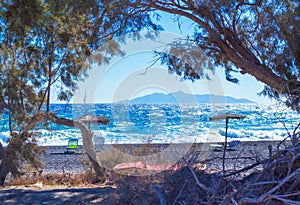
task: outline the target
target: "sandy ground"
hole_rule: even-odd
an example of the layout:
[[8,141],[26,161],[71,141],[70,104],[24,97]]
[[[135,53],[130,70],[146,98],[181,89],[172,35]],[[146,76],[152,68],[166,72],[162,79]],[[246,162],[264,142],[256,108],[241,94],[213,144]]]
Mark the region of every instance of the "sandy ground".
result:
[[107,186],[108,187],[83,187],[85,188],[76,187],[52,186],[43,186],[36,184],[37,185],[26,186],[8,187],[0,188],[0,203],[4,205],[14,204],[35,205],[39,205],[43,204],[47,205],[62,204],[108,204],[105,202],[109,199],[107,197],[114,192],[115,188]]
[[[50,204],[109,204],[107,201],[111,195],[115,192],[116,187],[111,186],[91,185],[83,187],[50,186],[38,184],[26,186],[8,186],[0,187],[0,204]],[[43,156],[42,158],[45,164],[43,169],[43,173],[78,173],[83,172],[89,169],[86,163],[86,156],[82,151],[81,147],[76,154],[64,154],[65,147],[48,147],[46,150],[47,155]],[[278,142],[273,141],[269,142],[259,141],[261,142],[243,142],[239,145],[237,150],[226,152],[226,168],[230,171],[240,169],[259,160],[266,158],[269,154],[268,146],[272,146],[274,153]],[[206,172],[210,173],[222,170],[222,151],[214,151],[204,146],[210,146],[206,143],[200,151],[198,156],[200,161],[205,162],[206,166]]]

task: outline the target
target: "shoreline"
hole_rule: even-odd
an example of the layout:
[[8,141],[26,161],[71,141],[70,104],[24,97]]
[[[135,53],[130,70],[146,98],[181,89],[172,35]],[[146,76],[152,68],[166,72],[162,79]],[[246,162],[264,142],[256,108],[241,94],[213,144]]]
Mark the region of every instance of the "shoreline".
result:
[[[217,151],[212,149],[211,145],[217,143],[182,143],[178,144],[172,143],[174,144],[104,144],[104,150],[96,150],[96,153],[101,164],[103,164],[110,169],[115,165],[123,162],[142,161],[154,164],[174,164],[182,157],[186,157],[193,152],[198,152],[198,161],[207,163],[207,171],[215,170],[219,168],[222,160],[223,151]],[[42,146],[45,150],[46,155],[40,156],[45,166],[42,169],[43,174],[48,173],[82,173],[91,169],[87,155],[84,151],[82,145],[79,145],[75,154],[65,154],[66,148],[68,146]],[[272,153],[276,153],[277,145],[282,141],[241,141],[236,150],[226,152],[227,165],[234,165],[236,168],[251,164],[257,159],[267,158],[270,154],[268,148],[270,145],[272,148]]]

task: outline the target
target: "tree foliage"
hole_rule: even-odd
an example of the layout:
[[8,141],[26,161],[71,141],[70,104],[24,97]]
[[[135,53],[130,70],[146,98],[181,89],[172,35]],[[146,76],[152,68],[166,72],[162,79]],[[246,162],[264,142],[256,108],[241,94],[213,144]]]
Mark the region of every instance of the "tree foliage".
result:
[[[124,7],[119,1],[94,1],[68,0],[64,1],[54,0],[32,0],[3,0],[0,4],[0,98],[0,107],[1,113],[5,113],[9,116],[10,138],[5,153],[1,145],[0,152],[4,153],[1,157],[1,164],[0,183],[4,182],[6,174],[10,171],[17,174],[19,158],[39,165],[34,157],[37,152],[31,145],[37,145],[33,139],[36,122],[42,122],[47,120],[43,112],[49,112],[50,96],[51,87],[56,86],[55,92],[60,100],[69,100],[77,87],[77,83],[85,78],[90,63],[108,63],[111,57],[115,55],[123,55],[118,42],[113,40],[116,36],[121,41],[126,39],[122,38],[125,34],[139,39],[139,34],[130,34],[142,30],[147,27],[149,31],[158,32],[161,28],[152,23],[150,17],[139,11],[144,9]],[[65,122],[56,119],[56,123]],[[46,111],[42,108],[46,103]],[[43,115],[45,120],[40,120]]]
[[[244,74],[249,74],[253,76],[258,80],[266,84],[266,89],[261,93],[280,99],[285,99],[287,105],[300,112],[300,73],[299,69],[300,63],[300,37],[299,33],[300,23],[299,15],[300,9],[298,1],[281,1],[277,0],[265,1],[261,0],[253,1],[244,0],[240,1],[230,0],[201,0],[195,1],[191,0],[179,1],[169,0],[165,1],[155,0],[145,0],[141,1],[132,1],[132,6],[147,8],[150,12],[154,9],[172,14],[177,18],[185,17],[194,23],[194,35],[186,39],[203,50],[206,55],[210,58],[215,67],[220,66],[225,69],[227,80],[234,82],[239,82],[231,73],[234,71]],[[182,67],[182,63],[179,63],[180,58],[174,61],[174,56],[170,51],[178,48],[177,44],[173,44],[169,51],[158,54],[168,66],[170,70],[178,74],[186,73],[186,78],[198,79],[200,77],[189,71],[184,72],[185,69],[189,70],[189,67]],[[182,49],[182,44],[179,48]]]

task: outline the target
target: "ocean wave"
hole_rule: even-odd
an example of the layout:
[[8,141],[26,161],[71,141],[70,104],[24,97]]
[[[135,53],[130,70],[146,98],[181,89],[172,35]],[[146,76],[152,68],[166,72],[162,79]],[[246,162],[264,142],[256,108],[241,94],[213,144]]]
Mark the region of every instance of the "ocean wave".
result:
[[[245,115],[246,119],[240,120],[230,119],[228,125],[228,136],[229,140],[253,141],[260,140],[281,140],[287,136],[285,128],[292,130],[300,121],[300,115],[286,108],[280,108],[277,106],[250,104],[232,104],[224,106],[207,104],[203,105],[156,105],[136,104],[131,106],[102,104],[96,104],[85,109],[84,104],[69,105],[57,104],[51,107],[52,111],[56,113],[59,117],[74,118],[86,114],[95,114],[104,116],[110,119],[111,123],[107,126],[100,125],[92,125],[91,128],[96,135],[104,136],[106,144],[117,143],[171,143],[214,142],[224,141],[225,133],[225,120],[215,121],[210,121],[209,118],[214,115],[228,112]],[[75,128],[57,125],[50,123],[49,127],[40,126],[35,130],[37,134],[39,144],[44,146],[55,145],[67,145],[67,141],[71,138],[75,138],[79,139],[79,144],[82,144],[81,131]],[[0,141],[4,146],[9,136],[9,131],[4,117],[1,122],[3,127],[0,133]]]

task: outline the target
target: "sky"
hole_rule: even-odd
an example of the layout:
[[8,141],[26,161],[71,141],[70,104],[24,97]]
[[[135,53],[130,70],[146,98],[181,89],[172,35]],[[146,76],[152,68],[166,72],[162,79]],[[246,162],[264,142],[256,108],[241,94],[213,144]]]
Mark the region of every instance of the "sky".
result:
[[124,100],[128,100],[145,95],[157,92],[165,94],[180,91],[192,94],[214,94],[227,96],[231,96],[237,98],[245,98],[260,103],[269,103],[269,98],[257,96],[263,89],[264,85],[249,75],[242,75],[236,72],[233,76],[239,79],[239,83],[236,84],[226,81],[223,69],[217,68],[215,73],[207,72],[212,80],[199,80],[194,82],[188,81],[184,81],[178,76],[169,73],[167,68],[159,62],[154,63],[155,58],[153,51],[161,51],[166,48],[166,45],[179,38],[185,37],[193,33],[193,24],[185,19],[181,19],[180,28],[171,15],[161,13],[161,18],[159,23],[165,29],[155,40],[143,39],[139,41],[134,41],[130,39],[121,47],[125,52],[125,56],[121,57],[114,57],[109,64],[100,66],[96,65],[92,65],[89,71],[89,76],[79,87],[71,102],[76,103],[83,103],[85,98],[87,103],[107,103],[118,102]]

